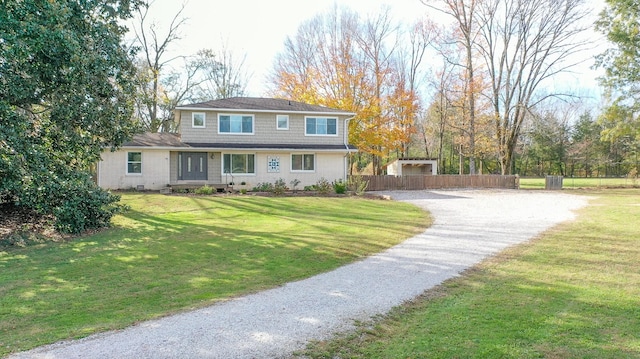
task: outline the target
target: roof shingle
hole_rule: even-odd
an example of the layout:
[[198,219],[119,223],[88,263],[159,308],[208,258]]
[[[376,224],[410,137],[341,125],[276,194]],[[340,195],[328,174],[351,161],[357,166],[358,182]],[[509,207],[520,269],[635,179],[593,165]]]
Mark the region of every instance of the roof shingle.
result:
[[134,136],[132,140],[124,143],[123,146],[132,147],[185,147],[185,144],[181,140],[180,134],[166,133],[155,133],[145,132],[147,133],[138,134]]
[[354,115],[353,113],[346,111],[317,105],[313,105],[295,101],[283,99],[269,98],[243,97],[230,98],[215,100],[204,102],[177,106],[176,109],[214,109],[237,110],[271,111],[321,113],[347,114]]

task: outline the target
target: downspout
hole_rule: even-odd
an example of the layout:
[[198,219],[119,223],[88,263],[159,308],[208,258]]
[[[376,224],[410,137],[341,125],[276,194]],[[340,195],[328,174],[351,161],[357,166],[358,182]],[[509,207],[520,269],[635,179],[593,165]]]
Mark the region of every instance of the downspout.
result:
[[348,125],[350,120],[354,118],[354,116],[347,118],[344,121],[343,141],[346,151],[344,158],[343,174],[343,178],[346,182],[348,180],[349,166],[350,166],[349,155],[350,155],[348,143]]

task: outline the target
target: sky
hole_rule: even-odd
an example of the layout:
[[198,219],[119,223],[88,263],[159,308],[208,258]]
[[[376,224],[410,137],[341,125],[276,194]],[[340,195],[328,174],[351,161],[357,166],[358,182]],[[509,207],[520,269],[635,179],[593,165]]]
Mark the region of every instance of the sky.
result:
[[[347,7],[363,16],[377,14],[383,6],[388,6],[395,19],[402,22],[410,23],[428,14],[428,8],[418,0],[189,0],[183,2],[176,0],[154,0],[149,11],[149,18],[156,22],[160,33],[167,29],[169,23],[184,2],[185,7],[182,14],[188,20],[181,28],[181,39],[172,44],[171,51],[173,55],[192,55],[201,49],[219,49],[226,43],[237,59],[245,56],[245,70],[251,75],[247,89],[247,96],[265,96],[267,76],[271,72],[276,55],[283,50],[286,37],[295,35],[301,23],[331,9],[334,5]],[[585,88],[581,92],[587,96],[600,97],[600,92],[595,79],[600,73],[590,69],[594,61],[590,58],[582,64],[574,69],[574,73],[564,75],[556,80],[556,85],[569,88]],[[597,46],[588,56],[595,55],[603,50],[599,34],[591,33],[585,35]],[[594,9],[601,9],[605,0],[589,0]],[[596,15],[598,11],[594,11],[594,20]]]

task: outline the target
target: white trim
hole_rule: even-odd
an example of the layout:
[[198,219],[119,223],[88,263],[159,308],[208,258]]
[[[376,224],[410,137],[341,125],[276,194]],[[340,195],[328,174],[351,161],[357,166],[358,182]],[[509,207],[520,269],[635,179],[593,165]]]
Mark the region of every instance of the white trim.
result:
[[[317,168],[317,155],[314,153],[310,153],[306,152],[308,153],[291,153],[290,156],[290,172],[295,173],[315,173]],[[307,155],[312,155],[313,157],[313,170],[305,170],[304,167],[304,156],[306,156]],[[303,169],[297,170],[298,169],[293,169],[293,162],[294,164],[293,157],[294,155],[298,156],[302,156],[302,165]]]
[[[255,115],[246,113],[242,114],[219,113],[218,113],[217,116],[218,134],[221,135],[255,135]],[[222,116],[238,116],[242,117],[247,116],[251,117],[251,123],[252,129],[251,127],[252,132],[221,132],[220,129],[220,117]]]
[[[206,113],[204,112],[192,112],[192,128],[206,128]],[[201,115],[203,116],[202,121],[203,119],[203,124],[201,125],[195,125],[195,116],[197,115]]]
[[[225,175],[236,176],[256,176],[257,168],[257,164],[256,162],[258,157],[256,153],[249,152],[245,152],[239,151],[241,152],[221,152],[221,159],[220,163],[221,167],[221,174],[224,178]],[[254,159],[253,160],[253,173],[238,173],[228,172],[228,173],[224,171],[225,160],[224,158],[227,154],[231,156],[234,155],[253,155]]]
[[[142,176],[143,172],[143,167],[142,169],[143,161],[143,151],[139,150],[141,151],[126,151],[125,154],[125,174],[128,176]],[[137,161],[129,161],[129,154],[131,153],[140,153],[140,162],[139,160],[140,166],[140,171],[139,173],[135,172],[129,172],[129,163],[137,163]]]
[[335,149],[321,149],[311,148],[307,149],[293,148],[273,148],[269,147],[261,148],[254,148],[250,147],[244,148],[214,147],[175,147],[157,146],[159,147],[151,146],[121,146],[121,150],[135,151],[150,150],[168,150],[174,152],[174,151],[187,152],[226,151],[252,151],[256,152],[275,151],[284,151],[307,152],[311,150],[317,152],[336,152],[343,153],[345,152],[354,153],[359,151],[356,149],[349,149],[345,148]]
[[[281,131],[285,130],[289,130],[289,115],[287,114],[276,114],[276,130],[281,130]],[[286,126],[282,128],[279,127],[279,118],[281,117],[286,117]]]
[[[304,132],[305,136],[312,137],[337,137],[339,134],[338,118],[336,117],[320,116],[305,116],[304,127]],[[332,119],[330,120],[335,120],[335,125],[336,133],[334,134],[308,134],[307,131],[307,122],[309,118],[312,118],[317,119],[322,118],[327,120]],[[316,130],[317,128],[317,123],[316,125]]]

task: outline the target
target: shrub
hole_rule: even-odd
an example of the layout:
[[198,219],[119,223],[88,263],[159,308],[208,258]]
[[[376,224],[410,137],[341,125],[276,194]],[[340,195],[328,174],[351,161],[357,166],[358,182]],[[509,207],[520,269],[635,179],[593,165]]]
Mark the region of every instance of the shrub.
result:
[[332,192],[333,191],[333,187],[331,183],[323,177],[324,178],[321,178],[316,182],[315,187],[319,194],[328,194]]
[[332,185],[335,192],[335,193],[340,194],[345,194],[347,189],[347,183],[340,179],[333,182]]
[[272,193],[276,195],[281,195],[285,193],[288,188],[287,189],[286,183],[284,179],[281,178],[275,181],[273,186]]
[[[120,197],[102,189],[93,182],[90,175],[81,171],[76,172],[39,174],[34,173],[33,177],[25,177],[20,189],[15,189],[13,197],[4,195],[5,200],[14,205],[31,210],[41,215],[52,215],[55,229],[62,233],[72,233],[76,234],[91,229],[109,227],[112,216],[125,208],[117,203]],[[14,185],[8,182],[0,183],[0,193],[4,185]]]
[[109,226],[111,217],[125,208],[124,206],[114,204],[119,201],[120,197],[100,189],[96,190],[92,190],[84,191],[83,195],[72,195],[65,199],[59,206],[54,209],[55,222],[55,226],[58,231],[65,233],[79,233],[89,229],[107,227]]
[[253,191],[258,192],[272,192],[273,190],[273,184],[265,182],[266,183],[258,183],[253,189]]
[[292,187],[292,189],[295,193],[297,190],[297,186],[301,183],[300,180],[296,179],[293,179],[290,183]]
[[350,176],[348,180],[348,189],[356,194],[356,195],[361,196],[365,191],[368,186],[369,182],[365,180],[364,180],[362,176]]
[[195,194],[202,195],[210,195],[214,193],[214,188],[207,185],[203,185],[205,186],[200,187],[195,190]]

